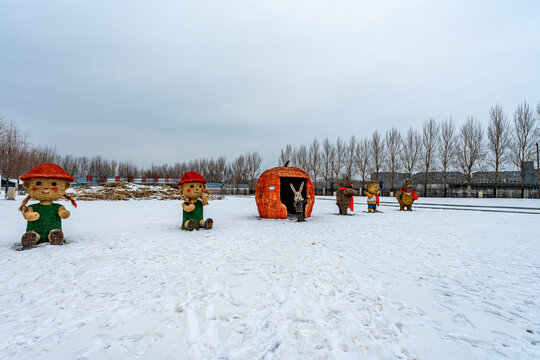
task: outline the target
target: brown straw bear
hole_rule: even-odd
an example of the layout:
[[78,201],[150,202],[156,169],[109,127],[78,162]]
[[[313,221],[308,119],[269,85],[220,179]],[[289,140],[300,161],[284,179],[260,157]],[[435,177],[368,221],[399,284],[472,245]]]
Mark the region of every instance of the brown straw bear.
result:
[[336,192],[336,203],[339,209],[339,215],[347,215],[347,208],[354,212],[354,201],[353,196],[358,196],[358,191],[353,189],[353,185],[350,180],[350,179],[346,178],[341,180],[338,188]]
[[[75,179],[68,174],[63,168],[55,164],[47,163],[35,166],[26,174],[19,177],[23,182],[23,187],[28,190],[28,195],[23,201],[19,210],[23,213],[23,217],[28,221],[26,232],[22,237],[21,244],[23,248],[30,248],[39,243],[48,241],[53,245],[59,245],[64,243],[64,236],[62,229],[61,220],[69,217],[70,213],[64,206],[52,202],[64,197],[72,202],[76,208],[76,202],[68,195],[64,192],[70,187],[70,185]],[[40,202],[25,206],[31,198]]]
[[400,207],[400,211],[407,209],[408,211],[412,211],[412,205],[415,200],[418,200],[418,196],[413,190],[413,185],[411,181],[407,180],[401,188],[396,194],[395,196],[399,203]]

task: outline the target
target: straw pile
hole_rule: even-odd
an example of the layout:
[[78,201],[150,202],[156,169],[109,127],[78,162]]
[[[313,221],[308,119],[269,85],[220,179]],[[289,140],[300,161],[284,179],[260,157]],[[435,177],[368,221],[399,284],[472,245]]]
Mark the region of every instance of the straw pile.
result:
[[[124,182],[118,182],[114,183],[104,183],[97,186],[79,186],[69,189],[68,192],[75,200],[80,201],[110,200],[111,201],[136,199],[137,200],[179,200],[179,190],[169,186],[149,185],[140,185]],[[224,198],[221,196],[209,195],[209,200],[219,200]]]

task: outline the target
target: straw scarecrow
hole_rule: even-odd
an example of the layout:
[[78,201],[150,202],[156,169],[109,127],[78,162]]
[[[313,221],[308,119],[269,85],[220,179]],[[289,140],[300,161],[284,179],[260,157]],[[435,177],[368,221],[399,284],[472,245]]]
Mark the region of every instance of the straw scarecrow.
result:
[[412,205],[415,200],[418,200],[418,196],[413,190],[413,185],[411,181],[406,181],[404,184],[396,194],[395,196],[399,203],[400,207],[400,211],[407,209],[408,211],[412,211]]
[[380,192],[378,183],[370,183],[368,186],[367,190],[363,191],[367,198],[368,210],[368,212],[378,212],[380,211],[376,209],[379,205],[379,194]]
[[[23,181],[23,187],[28,190],[28,195],[23,201],[19,210],[23,213],[23,217],[28,221],[26,232],[22,237],[21,244],[23,248],[30,248],[39,243],[48,242],[53,245],[59,245],[65,243],[61,220],[66,219],[70,216],[70,212],[63,206],[53,202],[64,197],[71,202],[76,208],[76,203],[70,196],[65,193],[75,179],[71,176],[61,167],[52,163],[46,163],[35,166],[27,173],[18,178]],[[40,202],[26,206],[30,199],[38,200]]]
[[211,219],[204,220],[203,215],[203,206],[208,205],[208,198],[206,194],[210,194],[205,185],[207,182],[198,172],[190,171],[184,174],[178,183],[180,195],[180,198],[185,202],[182,204],[183,214],[182,229],[190,231],[201,228],[211,229],[213,225],[213,220]]

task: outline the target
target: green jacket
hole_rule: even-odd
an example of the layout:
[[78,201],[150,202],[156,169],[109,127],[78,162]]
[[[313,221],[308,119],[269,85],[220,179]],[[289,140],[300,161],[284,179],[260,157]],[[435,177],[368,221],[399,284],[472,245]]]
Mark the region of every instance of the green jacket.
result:
[[33,231],[39,234],[40,238],[39,243],[44,242],[48,242],[48,236],[51,231],[57,229],[62,230],[61,218],[58,214],[58,210],[62,205],[54,203],[50,205],[42,205],[38,203],[28,206],[33,211],[39,213],[40,216],[38,220],[34,221],[28,221],[27,227],[26,231],[29,232]]
[[203,205],[201,200],[197,200],[197,202],[193,205],[195,205],[195,209],[191,212],[189,212],[183,211],[183,214],[182,229],[186,229],[185,226],[186,221],[190,220],[194,220],[195,222],[195,228],[199,228],[199,223],[203,218]]

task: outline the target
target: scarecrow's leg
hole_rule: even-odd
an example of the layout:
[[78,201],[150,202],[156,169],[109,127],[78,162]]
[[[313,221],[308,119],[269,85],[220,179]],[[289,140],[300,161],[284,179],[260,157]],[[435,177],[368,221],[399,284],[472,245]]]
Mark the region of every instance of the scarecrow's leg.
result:
[[35,232],[31,231],[32,232],[27,232],[23,235],[21,240],[21,244],[23,248],[30,248],[32,247],[39,242],[40,238],[40,235]]
[[213,225],[213,220],[210,218],[209,217],[206,221],[202,220],[203,221],[203,225],[200,227],[203,227],[208,230],[211,229],[212,229]]
[[189,231],[193,231],[195,228],[195,221],[193,220],[187,220],[184,224],[184,228]]
[[62,230],[56,229],[55,230],[51,230],[48,236],[48,239],[52,246],[53,245],[59,245],[63,244],[64,240],[64,236]]

